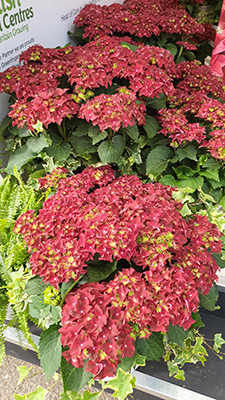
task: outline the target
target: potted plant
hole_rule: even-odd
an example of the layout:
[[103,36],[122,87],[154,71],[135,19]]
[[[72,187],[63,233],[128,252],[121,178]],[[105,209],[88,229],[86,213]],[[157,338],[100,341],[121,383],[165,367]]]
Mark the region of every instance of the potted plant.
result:
[[[214,310],[218,295],[215,279],[218,268],[224,266],[224,210],[224,89],[222,80],[214,76],[203,60],[212,51],[208,41],[214,38],[216,32],[208,25],[199,23],[176,1],[129,1],[121,5],[101,6],[90,4],[83,9],[76,19],[77,29],[74,36],[80,37],[81,45],[54,49],[45,49],[41,46],[32,46],[21,55],[22,65],[8,69],[0,75],[0,90],[11,94],[9,116],[1,123],[10,156],[5,172],[15,175],[14,164],[23,174],[26,190],[33,190],[40,201],[29,206],[29,211],[21,210],[13,232],[23,236],[27,247],[29,264],[21,263],[21,277],[29,277],[20,289],[20,296],[24,309],[32,320],[43,329],[39,349],[41,363],[48,379],[61,366],[64,388],[63,399],[80,398],[78,392],[87,381],[114,378],[102,386],[115,389],[115,396],[122,400],[132,391],[135,382],[129,372],[132,367],[163,356],[172,375],[184,380],[183,363],[188,362],[204,362],[206,357],[205,340],[199,331],[201,320],[198,313],[199,307],[209,303]],[[5,303],[11,303],[9,286],[3,277],[2,287]],[[217,334],[213,351],[218,352],[224,340]],[[84,399],[92,398],[86,393]]]

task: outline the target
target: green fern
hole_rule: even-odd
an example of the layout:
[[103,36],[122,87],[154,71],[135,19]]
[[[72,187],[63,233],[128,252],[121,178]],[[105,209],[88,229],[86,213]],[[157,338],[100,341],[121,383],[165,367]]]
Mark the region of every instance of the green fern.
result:
[[[16,219],[23,213],[30,209],[39,209],[44,199],[39,192],[28,186],[23,182],[21,176],[15,168],[13,175],[3,179],[0,185],[0,307],[1,311],[0,322],[0,364],[5,353],[4,340],[4,331],[7,326],[15,327],[19,338],[22,332],[28,343],[37,351],[37,348],[32,339],[29,329],[28,322],[29,314],[28,309],[27,296],[24,291],[25,285],[32,276],[28,263],[29,255],[21,235],[16,235],[13,230]],[[10,321],[5,325],[5,319],[8,305],[10,305],[13,315]]]

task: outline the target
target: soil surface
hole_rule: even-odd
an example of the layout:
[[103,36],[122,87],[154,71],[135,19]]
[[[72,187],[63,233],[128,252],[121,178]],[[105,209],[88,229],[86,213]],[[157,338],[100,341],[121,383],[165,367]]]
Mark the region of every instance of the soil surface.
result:
[[[62,385],[59,378],[55,383],[54,379],[49,380],[51,381],[46,382],[42,368],[40,367],[21,360],[7,355],[4,359],[2,364],[0,368],[0,400],[14,400],[14,393],[22,396],[34,390],[39,386],[49,390],[45,398],[47,400],[60,400],[60,394],[63,392]],[[28,377],[23,380],[20,384],[18,384],[19,374],[17,367],[26,365],[27,369],[31,368]],[[97,399],[102,400],[112,400],[116,398],[107,393],[104,393]],[[91,392],[97,392],[97,389],[93,388]]]

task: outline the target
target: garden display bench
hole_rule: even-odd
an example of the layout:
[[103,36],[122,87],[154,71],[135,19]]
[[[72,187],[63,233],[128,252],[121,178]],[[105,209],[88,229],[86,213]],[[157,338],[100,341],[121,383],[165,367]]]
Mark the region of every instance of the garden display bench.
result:
[[[135,400],[155,400],[159,399],[168,400],[224,400],[225,386],[225,381],[223,378],[223,372],[225,369],[225,359],[221,360],[208,349],[209,356],[204,367],[199,363],[195,364],[190,364],[185,366],[185,381],[181,381],[174,378],[169,378],[167,366],[163,361],[159,362],[153,361],[148,362],[145,367],[140,367],[132,373],[136,378],[136,388],[133,395]],[[201,318],[207,327],[200,329],[207,339],[212,339],[215,333],[221,333],[225,338],[225,286],[219,286],[219,298],[218,302],[220,309],[213,312],[201,311]],[[34,364],[39,365],[39,359],[30,346],[26,341],[22,334],[19,339],[14,328],[7,328],[5,332],[6,340],[6,350],[7,354]],[[35,343],[38,344],[40,331],[36,326],[31,326],[32,337]],[[27,350],[22,349],[21,346],[27,349]]]

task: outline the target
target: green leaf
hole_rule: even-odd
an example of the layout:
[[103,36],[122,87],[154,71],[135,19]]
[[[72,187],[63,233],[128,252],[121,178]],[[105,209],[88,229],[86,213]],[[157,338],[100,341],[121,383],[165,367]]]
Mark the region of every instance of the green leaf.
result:
[[27,396],[27,400],[44,400],[46,395],[47,395],[48,391],[43,388],[39,386],[38,386],[36,390],[32,392],[30,392]]
[[63,139],[62,138],[62,137],[53,133],[51,133],[50,136],[52,143],[46,150],[47,154],[51,157],[58,161],[64,161],[70,156],[71,148],[70,143],[69,143]]
[[146,105],[150,106],[151,107],[156,109],[157,111],[163,108],[166,108],[166,99],[164,94],[162,93],[160,93],[158,97],[148,98],[146,101]]
[[41,334],[39,344],[40,362],[45,374],[47,380],[49,380],[52,375],[57,371],[60,366],[61,356],[61,350],[60,333],[58,332],[59,326],[57,325],[51,325],[48,329]]
[[102,392],[92,393],[88,392],[90,391],[85,391],[83,394],[82,400],[97,400]]
[[14,393],[13,395],[15,400],[27,400],[27,395],[25,395],[21,396]]
[[196,170],[194,170],[191,168],[185,165],[182,165],[178,167],[177,168],[173,167],[174,172],[175,171],[178,178],[179,179],[185,179],[189,177],[193,177],[196,173]]
[[176,152],[177,155],[179,159],[179,161],[181,161],[186,158],[196,161],[197,161],[197,156],[196,158],[197,152],[197,150],[195,146],[191,145],[187,145],[186,147],[179,147]]
[[191,51],[189,51],[189,50],[185,52],[185,58],[187,58],[187,59],[192,61],[196,59],[196,58],[195,54]]
[[204,327],[205,326],[203,322],[199,313],[200,312],[195,312],[197,313],[192,313],[192,317],[195,322],[193,323],[191,327],[194,328],[200,327]]
[[156,176],[163,172],[166,169],[169,159],[171,159],[173,154],[172,150],[169,147],[165,146],[159,146],[149,152],[146,162],[146,171],[147,175],[151,175]]
[[176,187],[176,184],[177,182],[173,175],[167,174],[163,176],[159,181],[160,183],[164,185],[168,185],[172,187]]
[[222,269],[224,269],[225,267],[225,260],[222,259],[220,254],[218,253],[212,253],[212,257],[216,260],[218,266]]
[[41,295],[44,290],[48,285],[46,286],[43,281],[41,277],[40,276],[36,276],[32,278],[27,282],[25,289],[25,292],[30,295]]
[[10,156],[8,164],[6,169],[5,170],[8,174],[12,174],[14,168],[16,164],[17,167],[18,172],[26,163],[30,161],[36,157],[36,154],[29,149],[28,148],[26,144],[20,148],[16,150]]
[[11,127],[10,130],[9,130],[12,135],[22,137],[22,138],[25,137],[30,137],[31,135],[30,131],[28,130],[26,126],[21,127],[13,126],[15,127]]
[[104,131],[102,132],[98,126],[95,126],[91,125],[88,130],[88,135],[91,139],[92,137],[92,144],[94,145],[105,139],[108,136],[106,131]]
[[75,281],[71,278],[70,278],[69,282],[63,282],[61,288],[61,297],[63,298],[69,289],[71,290],[74,286]]
[[122,47],[124,47],[129,49],[134,52],[138,49],[138,46],[133,45],[125,41],[124,41],[120,43]]
[[[60,399],[61,400],[70,400],[71,399],[66,392],[62,393],[61,392]],[[81,396],[80,397],[81,399]]]
[[94,149],[93,148],[92,140],[91,138],[87,136],[83,136],[82,139],[80,137],[72,136],[69,140],[74,150],[77,154],[82,154],[88,152],[89,152]]
[[182,213],[180,214],[184,217],[192,214],[192,212],[187,203],[185,203],[180,212]]
[[127,134],[130,138],[137,142],[139,138],[139,131],[136,123],[132,126],[127,126],[127,127],[123,129]]
[[85,371],[85,367],[81,368],[75,368],[72,364],[68,364],[64,357],[62,357],[61,360],[61,371],[63,383],[64,391],[68,390],[77,391],[81,390],[93,377],[93,374],[89,373]]
[[141,355],[146,357],[147,362],[148,361],[153,360],[159,361],[163,354],[164,350],[163,339],[161,334],[159,333],[153,332],[151,336],[147,339],[137,339],[136,344],[136,352]]
[[89,282],[97,282],[103,280],[105,280],[112,272],[116,270],[117,262],[115,259],[112,263],[107,261],[96,261],[92,260],[87,263],[87,270],[88,274]]
[[145,119],[145,125],[144,123],[143,127],[146,133],[148,138],[151,139],[157,134],[160,127],[159,123],[158,122],[155,118],[148,115],[147,115]]
[[47,139],[46,135],[41,134],[40,137],[30,137],[26,142],[26,144],[29,149],[30,150],[38,154],[39,153],[46,147],[49,147],[50,144],[48,140]]
[[0,125],[0,138],[1,138],[4,132],[9,125],[10,127],[10,125],[12,121],[12,119],[10,117],[6,116],[5,116],[1,122]]
[[113,398],[114,397],[115,397],[119,400],[124,400],[127,396],[133,392],[134,382],[132,375],[123,371],[121,368],[119,368],[116,377],[108,382],[105,387],[114,390]]
[[26,366],[18,366],[17,368],[20,374],[18,381],[18,384],[22,382],[24,378],[25,379],[27,377],[29,372],[32,368],[31,366],[28,370]]
[[189,188],[195,190],[196,190],[202,187],[203,183],[204,183],[204,179],[202,177],[198,176],[196,177],[192,177],[185,179],[180,180],[182,181],[177,182],[177,185],[175,185],[179,188]]
[[185,331],[184,328],[177,325],[174,325],[174,326],[170,324],[168,328],[167,335],[167,337],[169,341],[178,345],[182,348],[185,346],[184,340],[188,337],[188,331]]
[[213,348],[217,354],[218,353],[219,353],[221,348],[224,343],[225,345],[225,341],[222,337],[222,334],[220,333],[218,333],[214,335],[214,341]]
[[172,55],[174,58],[176,55],[178,50],[176,45],[175,47],[175,45],[171,43],[167,43],[165,47]]
[[184,370],[179,370],[179,371],[175,376],[174,374],[174,378],[184,381],[185,381],[185,374]]
[[98,150],[98,154],[102,163],[104,164],[117,163],[120,159],[123,153],[125,147],[125,143],[123,137],[119,135],[117,135],[113,137],[111,141],[110,140],[104,141],[99,145]]
[[207,171],[203,171],[199,172],[200,175],[210,179],[214,179],[215,181],[219,182],[220,180],[218,171],[212,170],[205,170]]
[[215,306],[218,299],[218,288],[215,282],[214,282],[212,287],[207,295],[203,295],[200,293],[199,292],[200,306],[203,307],[209,311],[214,311],[216,308],[216,306]]
[[17,400],[44,400],[46,395],[49,392],[43,388],[39,386],[38,386],[35,391],[33,391],[23,396],[22,396],[15,394],[14,395],[14,399]]
[[74,135],[74,137],[81,137],[87,135],[91,125],[85,121],[81,121],[78,125],[76,129],[72,134],[71,139]]
[[134,357],[125,357],[121,359],[121,363],[119,363],[118,367],[122,369],[122,370],[126,372],[130,372],[131,369],[135,363],[135,361],[136,355],[132,356]]

